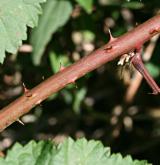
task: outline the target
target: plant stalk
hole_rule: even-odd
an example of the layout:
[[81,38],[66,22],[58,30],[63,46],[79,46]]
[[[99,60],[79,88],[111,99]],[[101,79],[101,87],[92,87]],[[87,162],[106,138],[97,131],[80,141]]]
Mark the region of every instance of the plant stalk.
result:
[[93,52],[89,55],[81,59],[77,62],[70,66],[60,71],[29,91],[28,91],[23,95],[5,107],[0,111],[0,131],[3,131],[7,127],[17,120],[23,115],[27,113],[34,107],[39,104],[49,96],[63,88],[67,85],[75,82],[79,78],[108,62],[113,60],[118,57],[135,49],[138,44],[142,44],[149,40],[152,37],[160,32],[160,15],[157,15],[130,31],[119,37],[113,40],[110,40],[110,42],[98,49]]

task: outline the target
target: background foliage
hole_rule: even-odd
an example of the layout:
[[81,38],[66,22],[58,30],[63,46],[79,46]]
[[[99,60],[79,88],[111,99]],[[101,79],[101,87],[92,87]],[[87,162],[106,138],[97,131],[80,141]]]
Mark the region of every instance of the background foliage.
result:
[[[66,137],[71,136],[75,138],[83,137],[101,140],[105,146],[110,146],[113,152],[121,152],[124,156],[131,153],[135,159],[146,159],[154,164],[159,164],[160,140],[160,101],[159,103],[160,96],[149,95],[150,89],[144,80],[133,98],[129,104],[124,97],[132,80],[133,68],[126,66],[121,74],[122,67],[117,66],[116,60],[101,67],[77,81],[75,85],[70,85],[58,93],[51,96],[39,106],[33,109],[32,112],[22,117],[22,121],[26,123],[24,127],[16,123],[5,130],[1,135],[0,148],[5,151],[8,148],[16,141],[25,144],[32,139],[38,140],[51,138],[58,142],[63,141]],[[22,24],[23,33],[14,45],[13,50],[10,44],[4,48],[2,42],[0,59],[4,58],[4,50],[14,54],[8,54],[5,59],[4,63],[0,68],[0,106],[3,107],[23,93],[22,82],[30,89],[58,71],[61,65],[68,66],[107,42],[109,37],[106,29],[110,28],[113,36],[119,36],[134,27],[138,24],[143,22],[159,12],[160,3],[159,0],[152,0],[152,2],[145,0],[141,1],[111,0],[49,0],[41,6],[44,12],[40,17],[38,26],[34,30],[28,29],[27,33],[28,37],[27,41],[23,42],[23,45],[16,54],[17,47],[21,44],[21,40],[26,38],[25,30],[26,25],[32,26],[20,17],[16,18],[15,21],[20,21]],[[159,44],[159,40],[158,40],[150,61],[145,64],[160,85]],[[8,22],[12,27],[11,35],[13,39],[15,34],[17,24],[13,21]],[[30,1],[27,2],[39,4],[40,0]],[[144,45],[144,49],[150,44],[149,42]],[[23,1],[17,0],[15,5]],[[0,0],[1,8],[4,3]],[[34,24],[36,26],[37,19],[37,15]],[[0,30],[0,35],[5,33]],[[35,8],[37,12],[41,11]]]

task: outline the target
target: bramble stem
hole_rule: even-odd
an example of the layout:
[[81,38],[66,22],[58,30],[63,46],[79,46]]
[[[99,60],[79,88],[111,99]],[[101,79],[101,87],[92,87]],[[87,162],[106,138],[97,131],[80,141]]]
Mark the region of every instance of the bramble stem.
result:
[[86,56],[77,62],[54,75],[49,78],[31,90],[26,94],[25,94],[4,108],[0,112],[0,131],[3,131],[6,127],[10,125],[14,122],[18,120],[18,118],[30,111],[31,109],[52,94],[58,91],[63,88],[67,85],[74,82],[74,81],[102,65],[118,57],[135,49],[138,42],[142,44],[150,39],[150,38],[159,33],[160,25],[160,15],[157,15],[140,25],[134,29],[119,37],[111,41],[102,47],[96,50],[92,53],[90,55]]

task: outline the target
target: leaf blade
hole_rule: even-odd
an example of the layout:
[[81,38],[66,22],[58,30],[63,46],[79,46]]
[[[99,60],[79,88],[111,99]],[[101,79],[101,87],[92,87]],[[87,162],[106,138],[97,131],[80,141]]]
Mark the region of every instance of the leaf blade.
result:
[[72,6],[70,2],[65,0],[48,0],[43,9],[44,13],[40,19],[39,24],[37,28],[33,30],[31,37],[31,43],[33,46],[33,50],[32,59],[34,64],[36,65],[40,64],[40,61],[46,46],[50,40],[52,35],[61,27],[67,22],[69,18],[72,11]]
[[49,141],[39,141],[38,143],[34,141],[30,141],[29,143],[24,146],[23,146],[18,143],[15,144],[10,151],[7,152],[7,156],[4,158],[0,157],[0,165],[17,165],[21,164],[26,165],[30,164],[31,165],[45,165],[43,164],[50,165],[78,165],[76,164],[85,165],[102,165],[106,164],[113,165],[152,165],[145,161],[133,160],[130,156],[122,157],[122,155],[118,153],[119,154],[113,154],[111,155],[109,147],[104,147],[102,143],[100,141],[90,140],[88,141],[84,138],[79,139],[75,141],[73,139],[69,138],[62,143],[57,146],[55,146],[53,142]]
[[[0,17],[0,41],[1,45],[0,50],[0,63],[3,63],[5,56],[5,52],[12,53],[14,53],[13,54],[17,52],[17,50],[22,43],[22,40],[25,40],[27,37],[26,30],[27,32],[27,26],[33,27],[36,26],[36,25],[38,21],[38,14],[40,14],[41,10],[40,2],[41,3],[46,1],[44,0],[30,0],[30,3],[29,3],[25,0],[26,1],[20,0],[14,0],[14,2],[11,0],[0,0],[0,12],[1,10]],[[31,18],[30,14],[34,15]],[[27,8],[29,10],[25,10],[25,11],[23,10]]]

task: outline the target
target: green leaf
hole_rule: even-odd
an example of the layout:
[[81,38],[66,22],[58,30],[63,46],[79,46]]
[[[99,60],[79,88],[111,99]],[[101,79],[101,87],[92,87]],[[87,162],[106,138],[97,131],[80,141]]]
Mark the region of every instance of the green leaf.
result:
[[85,9],[86,12],[90,14],[92,11],[93,4],[93,0],[76,0],[79,4],[81,6]]
[[110,148],[106,147],[104,147],[102,143],[99,141],[92,140],[88,141],[84,138],[80,139],[76,141],[70,138],[67,138],[63,143],[56,146],[50,141],[41,141],[37,143],[33,141],[30,142],[23,147],[23,146],[17,143],[12,147],[12,149],[7,152],[7,156],[4,158],[0,157],[0,165],[21,165],[19,164],[28,165],[80,165],[106,165],[104,164],[111,165],[150,165],[146,161],[132,160],[131,156],[122,157],[121,154],[110,154]]
[[69,18],[72,11],[72,6],[70,2],[66,0],[48,0],[47,3],[44,4],[43,9],[43,14],[40,18],[38,27],[33,30],[31,37],[31,43],[33,46],[33,53],[32,55],[33,63],[36,65],[40,64],[40,61],[43,54],[46,46],[50,40],[53,34],[68,21]]
[[90,165],[104,165],[107,157],[110,153],[110,149],[108,148],[104,148],[101,142],[92,140],[88,142],[86,139],[80,139],[75,142],[70,138],[69,138],[61,145],[59,145],[59,151],[57,155],[55,156],[54,161],[55,164],[54,165]]
[[1,64],[4,60],[5,56],[5,52],[11,53],[15,54],[18,48],[22,43],[22,40],[26,40],[27,36],[26,32],[27,30],[26,26],[32,27],[32,28],[37,25],[38,20],[38,16],[41,12],[41,8],[40,3],[45,2],[45,0],[13,0],[0,0],[0,26],[0,62]]
[[110,155],[110,148],[106,147],[104,147],[100,141],[96,141],[92,140],[88,141],[87,140],[83,138],[78,140],[75,142],[70,138],[69,138],[62,144],[58,146],[59,151],[57,155],[54,158],[54,165],[99,165],[106,165],[104,164],[113,165],[150,165],[146,162],[148,161],[141,161],[135,160],[134,162],[130,156],[126,156],[124,159],[120,154],[116,154]]
[[152,164],[148,164],[147,161],[143,161],[135,160],[133,161],[131,157],[132,156],[127,156],[123,158],[121,154],[113,154],[106,160],[106,164],[113,165],[150,165]]
[[53,145],[51,141],[41,141],[37,143],[33,141],[32,141],[23,147],[18,143],[15,144],[11,150],[9,150],[5,159],[1,158],[0,159],[0,165],[21,165],[19,164],[28,165],[36,165],[34,164],[41,165],[48,164],[49,160],[50,162],[51,157],[55,152],[56,151],[54,146]]

